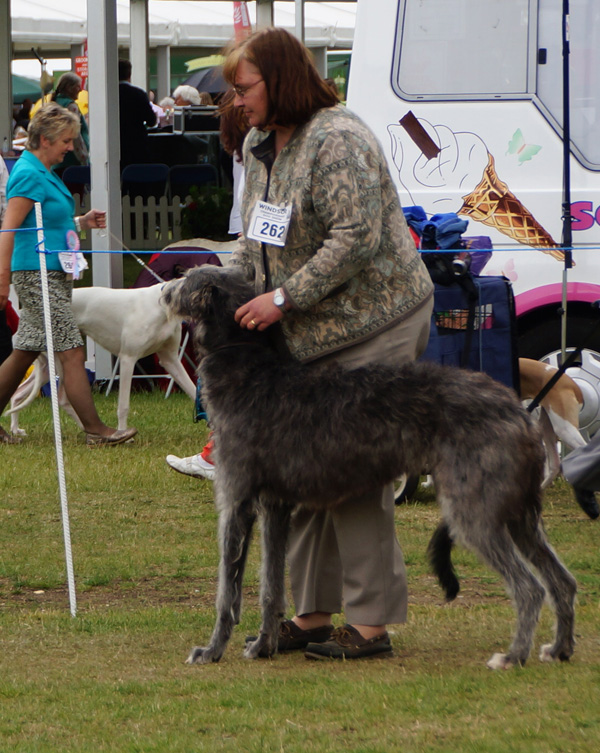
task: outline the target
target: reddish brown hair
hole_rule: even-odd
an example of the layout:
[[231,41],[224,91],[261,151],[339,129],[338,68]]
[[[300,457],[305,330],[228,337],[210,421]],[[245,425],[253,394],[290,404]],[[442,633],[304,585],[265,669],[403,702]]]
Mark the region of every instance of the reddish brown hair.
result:
[[250,127],[242,108],[234,106],[233,102],[235,97],[234,89],[230,89],[223,96],[219,104],[219,111],[220,121],[219,125],[220,135],[220,139],[224,149],[229,155],[236,155],[239,161],[242,162],[242,147],[244,139]]
[[293,126],[305,123],[320,109],[338,104],[338,99],[320,75],[307,48],[293,35],[281,28],[267,28],[252,35],[228,51],[224,67],[224,78],[232,85],[236,84],[235,78],[239,62],[243,59],[257,68],[266,86],[268,101],[267,123],[283,126]]

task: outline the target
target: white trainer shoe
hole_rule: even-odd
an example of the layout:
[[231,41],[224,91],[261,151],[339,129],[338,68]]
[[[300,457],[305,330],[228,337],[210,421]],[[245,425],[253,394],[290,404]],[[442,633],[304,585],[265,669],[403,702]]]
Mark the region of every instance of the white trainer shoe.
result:
[[215,466],[204,459],[200,454],[182,458],[172,455],[167,455],[166,460],[167,464],[176,471],[186,475],[205,478],[212,481],[215,476]]

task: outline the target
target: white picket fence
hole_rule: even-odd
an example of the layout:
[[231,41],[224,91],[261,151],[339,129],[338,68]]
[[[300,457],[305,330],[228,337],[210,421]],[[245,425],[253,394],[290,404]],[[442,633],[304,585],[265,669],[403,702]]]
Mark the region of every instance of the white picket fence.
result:
[[[139,195],[132,200],[129,196],[123,196],[122,201],[122,218],[123,222],[122,233],[124,247],[131,250],[154,250],[161,249],[170,244],[181,240],[181,221],[182,201],[177,195],[170,200],[164,195],[158,201],[153,197],[149,197],[146,202]],[[83,214],[91,209],[91,201],[90,194],[86,194],[82,201],[79,194],[74,194],[76,216]],[[91,249],[91,238],[83,231],[80,237],[82,250],[86,251]]]

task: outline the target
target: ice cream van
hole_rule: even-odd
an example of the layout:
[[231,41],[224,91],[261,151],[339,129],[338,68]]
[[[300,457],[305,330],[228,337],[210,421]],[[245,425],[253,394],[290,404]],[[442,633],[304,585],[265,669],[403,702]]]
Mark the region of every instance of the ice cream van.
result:
[[[586,401],[579,420],[590,435],[600,428],[600,328],[590,339],[587,335],[600,313],[591,303],[600,300],[600,3],[596,0],[570,0],[570,17],[563,17],[563,0],[358,0],[356,27],[349,78],[348,105],[370,125],[384,147],[403,205],[421,205],[429,215],[451,211],[470,222],[465,236],[489,236],[494,249],[481,274],[503,274],[512,281],[516,302],[520,355],[556,363],[561,359],[561,301],[566,289],[568,319],[567,346],[586,344],[579,365],[568,372],[581,385]],[[569,37],[570,202],[574,266],[566,268],[563,250],[564,151],[563,84],[563,22]]]

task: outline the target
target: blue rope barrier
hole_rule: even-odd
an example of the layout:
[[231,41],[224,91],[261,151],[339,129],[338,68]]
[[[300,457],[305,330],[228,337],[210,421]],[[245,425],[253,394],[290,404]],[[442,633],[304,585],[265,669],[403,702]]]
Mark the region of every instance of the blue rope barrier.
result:
[[[599,245],[574,246],[530,247],[519,244],[512,246],[494,246],[488,249],[472,249],[464,248],[442,249],[418,249],[420,253],[434,253],[438,254],[449,253],[454,254],[459,252],[474,253],[496,252],[539,251],[543,252],[558,251],[567,252],[596,251],[600,250]],[[152,255],[157,253],[177,255],[182,254],[212,253],[225,254],[231,254],[233,251],[205,249],[201,247],[194,249],[188,247],[179,248],[144,250],[133,250],[136,254]],[[91,249],[82,251],[82,253],[103,254],[130,254],[132,250],[116,249]],[[43,228],[34,227],[30,228],[0,229],[0,233],[31,232],[43,230]],[[60,251],[39,250],[40,242],[35,244],[39,253],[52,254]]]

